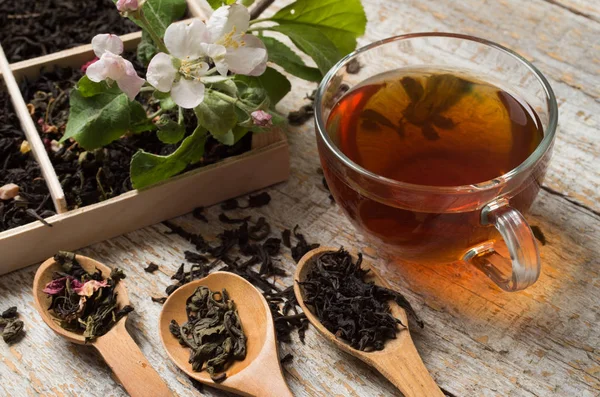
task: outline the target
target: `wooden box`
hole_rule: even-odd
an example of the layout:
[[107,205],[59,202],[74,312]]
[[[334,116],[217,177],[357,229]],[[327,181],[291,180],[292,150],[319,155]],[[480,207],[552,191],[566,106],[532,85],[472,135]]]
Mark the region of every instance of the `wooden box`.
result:
[[[252,150],[241,155],[225,159],[218,163],[191,171],[140,191],[135,190],[96,204],[69,211],[60,184],[49,160],[35,126],[25,107],[24,101],[16,83],[19,79],[36,77],[42,68],[65,67],[78,67],[94,57],[91,45],[87,45],[10,65],[14,79],[7,75],[3,76],[21,122],[50,191],[58,215],[45,219],[52,227],[45,226],[38,221],[0,233],[0,275],[41,261],[51,256],[59,250],[73,250],[187,213],[200,206],[206,206],[260,189],[287,179],[289,175],[289,151],[285,135],[279,130],[253,135]],[[141,37],[140,32],[122,36],[126,49],[135,48]],[[203,13],[201,5],[189,0],[191,15],[202,17]]]

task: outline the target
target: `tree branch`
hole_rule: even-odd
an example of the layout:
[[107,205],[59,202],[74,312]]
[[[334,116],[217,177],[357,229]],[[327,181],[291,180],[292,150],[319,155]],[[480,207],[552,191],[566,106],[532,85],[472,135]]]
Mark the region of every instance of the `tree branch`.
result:
[[255,6],[252,10],[250,14],[250,19],[253,20],[259,17],[274,1],[275,0],[260,0]]

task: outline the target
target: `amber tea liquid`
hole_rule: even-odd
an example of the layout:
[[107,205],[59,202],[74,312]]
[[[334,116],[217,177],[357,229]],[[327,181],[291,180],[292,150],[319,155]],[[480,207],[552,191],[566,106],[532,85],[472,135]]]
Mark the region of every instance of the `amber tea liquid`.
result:
[[[537,147],[544,136],[538,116],[527,103],[494,85],[468,76],[446,71],[410,71],[402,70],[379,75],[367,80],[343,96],[332,109],[327,124],[327,132],[341,151],[354,162],[375,174],[406,183],[433,186],[456,186],[477,184],[497,178],[520,165]],[[333,195],[352,220],[371,235],[397,248],[400,254],[405,257],[447,262],[459,259],[465,248],[497,237],[494,227],[481,227],[479,211],[451,213],[425,213],[380,203],[358,192],[328,170],[324,161],[324,168]],[[528,209],[539,188],[535,182],[511,199],[511,205],[524,212]]]

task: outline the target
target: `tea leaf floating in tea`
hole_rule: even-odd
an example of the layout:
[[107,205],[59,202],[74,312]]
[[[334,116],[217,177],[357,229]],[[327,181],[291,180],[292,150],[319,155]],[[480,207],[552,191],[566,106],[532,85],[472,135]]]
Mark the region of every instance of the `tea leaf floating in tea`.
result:
[[335,252],[327,252],[317,258],[316,266],[309,272],[304,282],[299,282],[303,289],[305,296],[305,303],[310,306],[323,325],[338,338],[358,350],[364,351],[383,350],[386,341],[395,338],[401,327],[406,327],[400,320],[391,315],[388,301],[393,300],[415,319],[419,326],[423,327],[423,323],[403,295],[392,290],[364,281],[365,277],[369,271],[361,268],[362,254],[358,254],[358,260],[354,263],[350,254],[342,248]]
[[20,339],[23,334],[23,329],[24,325],[23,321],[17,319],[18,313],[17,307],[13,306],[3,312],[0,316],[0,327],[1,331],[0,333],[5,343],[11,343],[15,342]]
[[179,341],[182,346],[187,346],[192,350],[189,361],[194,371],[200,371],[206,369],[214,382],[221,382],[226,379],[225,369],[235,360],[243,360],[246,356],[246,337],[243,331],[241,322],[235,304],[229,297],[225,288],[220,292],[214,292],[204,286],[199,286],[186,302],[186,310],[188,321],[180,326],[175,320],[171,320],[170,331]]
[[109,278],[104,279],[101,272],[88,273],[78,262],[74,253],[60,251],[53,259],[61,265],[62,271],[54,272],[53,279],[45,287],[43,291],[51,297],[51,303],[49,309],[60,321],[60,325],[67,330],[78,332],[82,332],[87,343],[108,332],[113,325],[130,312],[134,310],[132,306],[127,305],[119,309],[117,302],[117,294],[115,288],[119,281],[125,277],[124,271],[114,268]]

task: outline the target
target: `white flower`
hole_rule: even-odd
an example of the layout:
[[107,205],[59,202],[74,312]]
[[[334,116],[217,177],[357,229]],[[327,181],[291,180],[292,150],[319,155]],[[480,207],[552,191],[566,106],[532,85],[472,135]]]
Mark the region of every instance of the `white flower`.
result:
[[209,66],[203,59],[202,42],[208,37],[205,25],[200,20],[194,20],[189,26],[182,23],[171,24],[167,29],[164,36],[165,45],[171,54],[160,53],[153,57],[148,67],[147,74],[147,81],[158,90],[162,92],[171,92],[171,96],[174,102],[183,108],[194,108],[203,101],[205,87],[200,78],[207,74]]
[[257,76],[262,74],[265,70],[268,57],[266,49],[261,40],[252,34],[245,34],[249,26],[250,15],[246,7],[238,4],[234,4],[230,6],[221,7],[213,13],[207,23],[207,28],[210,34],[210,42],[204,45],[206,54],[212,58],[220,74],[225,76],[228,70],[238,74]]
[[132,101],[138,93],[145,82],[146,81],[138,76],[131,62],[118,55],[123,52],[123,43],[118,36],[110,34],[98,34],[92,40],[92,47],[99,60],[88,66],[86,72],[87,77],[92,81],[97,82],[106,80],[111,81],[115,81],[120,89],[128,96]]
[[203,78],[209,74],[208,56],[215,64],[215,69],[225,77],[229,71],[240,74],[251,75],[261,75],[265,70],[268,56],[264,44],[255,36],[245,33],[248,28],[250,16],[247,9],[240,5],[235,5],[222,7],[214,11],[206,26],[201,20],[193,20],[189,26],[182,23],[176,23],[169,26],[164,34],[164,43],[170,54],[160,53],[153,58],[148,66],[147,81],[158,90],[164,92],[171,92],[171,96],[175,103],[183,108],[193,108],[200,104],[204,97],[204,88]]

